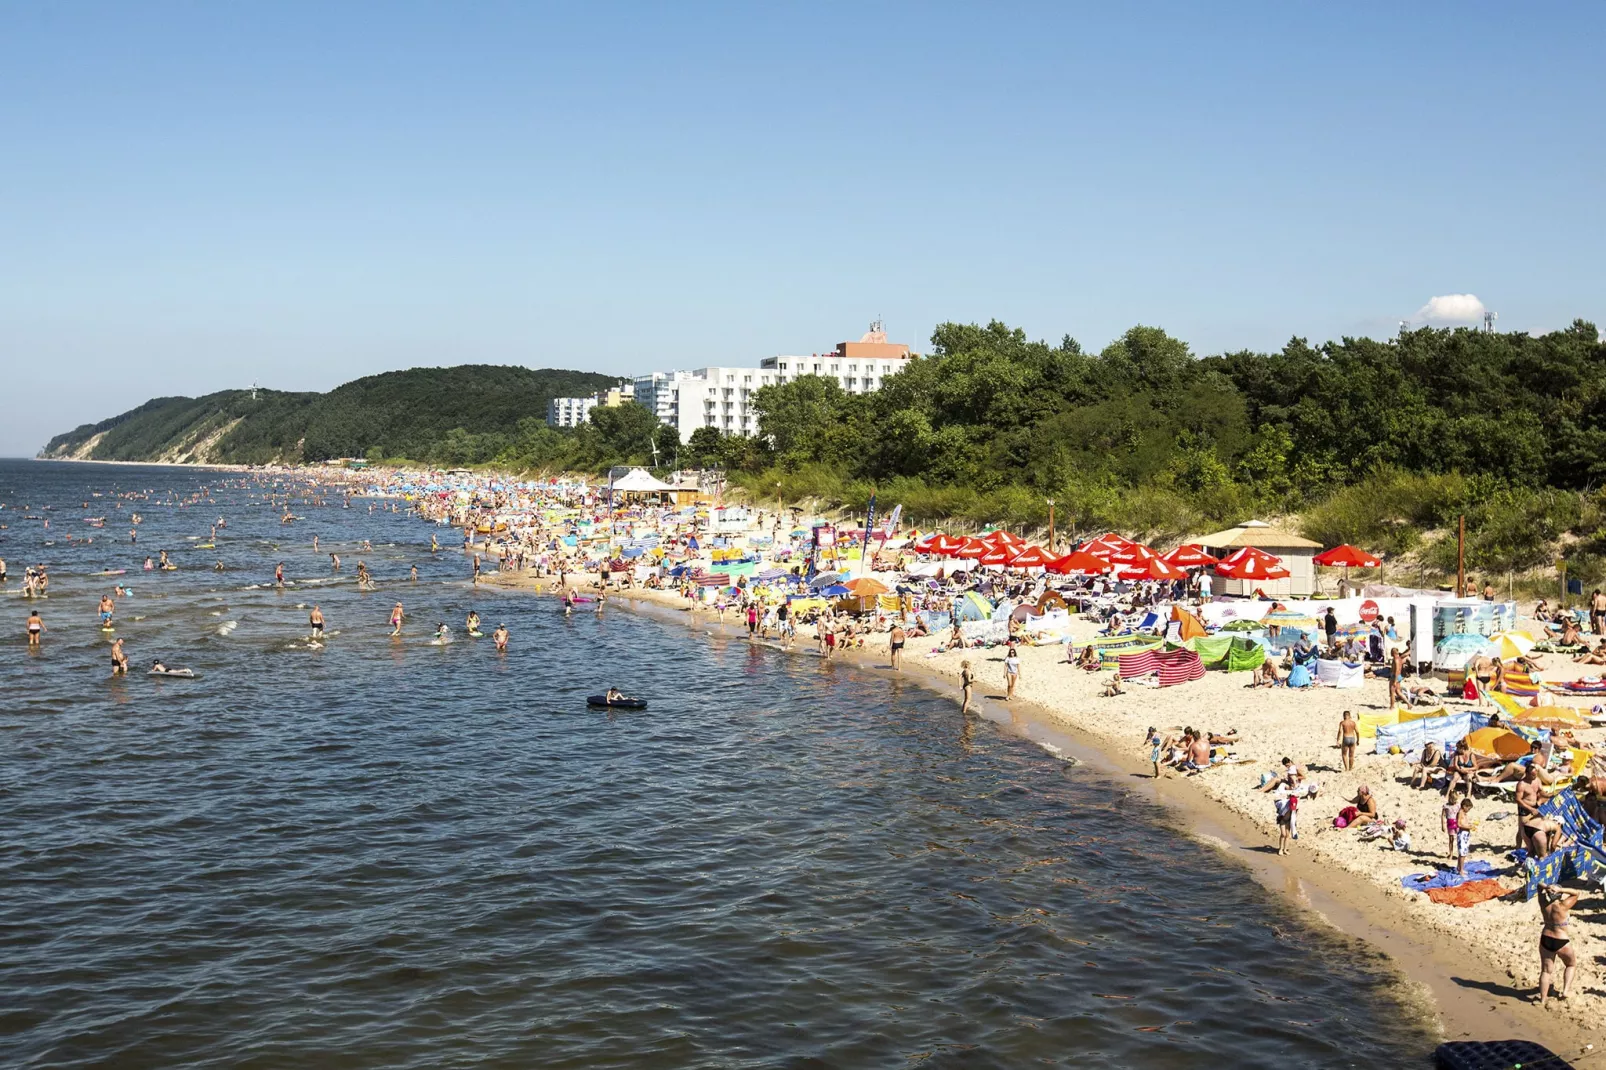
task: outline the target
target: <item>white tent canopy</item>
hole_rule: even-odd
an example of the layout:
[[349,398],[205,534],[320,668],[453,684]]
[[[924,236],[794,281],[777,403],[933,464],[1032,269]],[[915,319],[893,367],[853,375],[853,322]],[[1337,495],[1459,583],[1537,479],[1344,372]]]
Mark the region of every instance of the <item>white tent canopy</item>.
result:
[[674,491],[674,487],[657,479],[642,468],[632,468],[626,475],[615,480],[611,483],[611,490],[617,492],[649,492]]

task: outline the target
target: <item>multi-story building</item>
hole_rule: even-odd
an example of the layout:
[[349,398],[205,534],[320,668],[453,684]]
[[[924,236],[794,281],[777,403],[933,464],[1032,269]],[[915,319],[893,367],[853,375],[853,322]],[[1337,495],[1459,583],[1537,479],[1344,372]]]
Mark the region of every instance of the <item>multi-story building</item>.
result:
[[763,386],[783,384],[810,374],[834,379],[849,393],[866,393],[879,389],[886,377],[902,369],[911,354],[907,345],[888,343],[879,321],[858,342],[840,342],[833,352],[808,356],[776,356],[762,359],[758,367],[708,367],[687,371],[653,372],[634,381],[634,400],[652,410],[662,424],[675,429],[682,443],[699,427],[713,427],[725,433],[751,436],[758,432],[756,410],[750,405],[754,393]]
[[549,427],[560,428],[572,428],[588,421],[590,410],[598,406],[615,407],[633,399],[633,383],[626,381],[617,386],[588,397],[573,397],[553,398],[549,400],[546,422]]

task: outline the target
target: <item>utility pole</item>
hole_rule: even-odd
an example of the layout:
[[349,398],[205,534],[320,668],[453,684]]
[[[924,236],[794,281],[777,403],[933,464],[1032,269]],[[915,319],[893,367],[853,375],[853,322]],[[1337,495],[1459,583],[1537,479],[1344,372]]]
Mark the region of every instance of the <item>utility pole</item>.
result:
[[1458,521],[1457,564],[1457,598],[1465,598],[1465,560],[1464,556],[1465,534],[1465,515],[1461,514]]
[[1048,507],[1048,527],[1049,531],[1048,544],[1048,549],[1051,554],[1055,551],[1055,500],[1051,498],[1046,499]]

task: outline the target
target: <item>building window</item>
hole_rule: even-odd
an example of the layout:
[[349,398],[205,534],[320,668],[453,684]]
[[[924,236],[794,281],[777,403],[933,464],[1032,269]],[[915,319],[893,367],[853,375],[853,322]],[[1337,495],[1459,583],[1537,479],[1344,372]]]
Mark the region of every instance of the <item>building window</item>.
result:
[[782,362],[777,365],[779,371],[787,371],[787,363]]

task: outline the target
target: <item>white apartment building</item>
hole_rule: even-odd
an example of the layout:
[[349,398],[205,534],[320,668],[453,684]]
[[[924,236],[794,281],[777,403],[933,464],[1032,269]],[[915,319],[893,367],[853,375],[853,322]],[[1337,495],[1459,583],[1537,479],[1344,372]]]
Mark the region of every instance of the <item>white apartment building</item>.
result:
[[757,413],[750,405],[752,395],[763,386],[785,384],[801,376],[814,375],[835,379],[847,393],[862,394],[879,389],[887,377],[904,368],[911,353],[906,345],[887,343],[879,321],[857,342],[840,342],[833,352],[803,356],[776,356],[762,359],[758,367],[710,367],[688,371],[656,372],[634,380],[635,400],[652,410],[663,425],[674,428],[684,443],[698,427],[714,427],[725,433],[749,436],[759,433]]
[[587,421],[591,410],[599,405],[606,407],[614,407],[632,400],[632,383],[626,382],[620,385],[587,397],[554,398],[549,400],[546,422],[550,428],[574,428]]
[[547,426],[555,428],[574,428],[587,421],[590,410],[598,404],[596,397],[556,397],[549,400],[546,420]]

